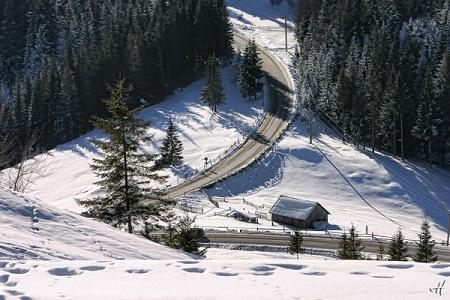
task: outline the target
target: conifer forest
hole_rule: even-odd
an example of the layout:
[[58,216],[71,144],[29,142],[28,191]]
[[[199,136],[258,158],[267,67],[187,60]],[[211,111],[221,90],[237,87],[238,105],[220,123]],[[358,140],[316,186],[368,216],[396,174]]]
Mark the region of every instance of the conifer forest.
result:
[[115,0],[0,0],[0,137],[3,145],[14,145],[15,153],[27,141],[36,140],[34,148],[43,151],[79,136],[94,128],[90,119],[94,116],[101,117],[107,114],[103,100],[108,97],[108,87],[123,79],[134,87],[132,95],[127,100],[131,107],[154,104],[175,90],[202,75],[209,56],[213,53],[221,60],[226,62],[232,55],[232,34],[224,0],[158,0],[154,1],[140,0],[119,1]]
[[386,151],[394,155],[421,158],[431,162],[444,163],[445,156],[449,149],[450,85],[450,11],[449,2],[444,0],[430,1],[404,0],[396,1],[388,0],[378,1],[358,0],[352,1],[316,0],[301,0],[297,10],[297,31],[298,43],[297,60],[300,91],[304,98],[306,105],[310,105],[320,118],[341,131],[347,141],[363,147],[368,146]]

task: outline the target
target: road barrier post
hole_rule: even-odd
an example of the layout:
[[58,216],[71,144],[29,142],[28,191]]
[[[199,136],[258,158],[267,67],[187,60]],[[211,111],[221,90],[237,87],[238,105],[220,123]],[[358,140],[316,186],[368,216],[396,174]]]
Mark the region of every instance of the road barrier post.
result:
[[450,210],[448,213],[448,222],[447,237],[447,247],[449,246],[450,236]]

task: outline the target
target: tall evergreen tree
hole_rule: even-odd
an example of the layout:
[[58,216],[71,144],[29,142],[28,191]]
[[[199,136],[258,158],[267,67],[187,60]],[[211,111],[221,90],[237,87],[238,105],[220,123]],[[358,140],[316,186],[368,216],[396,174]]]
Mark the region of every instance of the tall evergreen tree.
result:
[[213,112],[217,112],[217,106],[225,102],[225,95],[224,90],[221,79],[219,66],[219,62],[214,53],[208,60],[207,68],[206,73],[205,85],[202,91],[201,97],[203,101],[207,103],[211,108]]
[[416,243],[417,247],[416,254],[414,260],[417,262],[423,262],[428,263],[437,261],[438,257],[435,253],[434,250],[435,243],[432,239],[429,222],[426,219],[421,226],[421,231],[418,236],[420,241]]
[[117,81],[115,86],[110,89],[111,95],[105,102],[107,109],[111,116],[107,118],[94,118],[95,125],[109,135],[108,140],[97,140],[92,143],[99,148],[101,157],[95,160],[91,168],[100,179],[97,183],[106,194],[92,199],[78,201],[81,205],[88,209],[88,215],[116,226],[126,224],[129,233],[133,233],[133,225],[139,222],[144,222],[151,217],[159,217],[166,211],[168,202],[162,199],[148,187],[149,183],[155,181],[163,184],[166,178],[154,173],[150,164],[155,161],[157,155],[140,153],[139,144],[147,140],[146,131],[149,126],[147,122],[135,118],[136,109],[131,111],[127,106],[126,99],[128,94],[133,90],[125,85],[125,80]]
[[249,100],[254,97],[261,91],[263,87],[260,81],[263,76],[262,65],[262,61],[258,53],[257,46],[254,40],[251,40],[247,45],[243,54],[242,62],[241,63],[239,80],[241,95],[249,99]]
[[182,155],[183,149],[183,145],[178,136],[177,128],[170,117],[168,128],[167,126],[166,136],[163,142],[161,149],[161,154],[163,162],[170,165],[174,165],[182,161],[183,157]]
[[393,236],[389,246],[388,253],[389,256],[391,261],[406,261],[406,256],[408,249],[405,243],[403,234],[401,230],[402,229],[398,229],[397,233]]
[[422,157],[431,162],[433,158],[433,146],[436,142],[435,139],[439,134],[438,128],[440,128],[443,121],[441,113],[442,113],[440,106],[433,93],[432,74],[431,66],[429,60],[425,60],[424,64],[424,69],[421,88],[419,96],[419,104],[417,110],[415,125],[412,129],[412,133],[419,143],[419,147],[418,149],[422,155]]
[[441,119],[438,124],[435,147],[437,152],[440,154],[442,166],[446,164],[445,157],[449,150],[450,128],[450,64],[450,46],[448,46],[443,53],[441,61],[439,63],[434,79],[434,96],[439,105],[440,109],[439,114]]

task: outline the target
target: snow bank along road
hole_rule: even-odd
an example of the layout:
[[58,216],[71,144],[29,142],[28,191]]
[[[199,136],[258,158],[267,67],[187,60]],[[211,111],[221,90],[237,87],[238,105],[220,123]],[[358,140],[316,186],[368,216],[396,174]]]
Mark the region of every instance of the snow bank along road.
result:
[[[235,174],[252,163],[262,155],[274,143],[287,127],[289,117],[292,112],[292,104],[294,97],[294,89],[292,81],[285,67],[279,62],[267,51],[259,45],[259,49],[263,63],[263,68],[266,74],[267,82],[269,86],[270,95],[265,95],[265,99],[271,102],[264,104],[265,116],[260,125],[255,131],[240,147],[227,157],[211,168],[197,176],[171,189],[167,193],[168,199],[175,199],[185,194],[202,188]],[[234,39],[234,43],[236,48],[243,51],[249,39],[235,32]]]

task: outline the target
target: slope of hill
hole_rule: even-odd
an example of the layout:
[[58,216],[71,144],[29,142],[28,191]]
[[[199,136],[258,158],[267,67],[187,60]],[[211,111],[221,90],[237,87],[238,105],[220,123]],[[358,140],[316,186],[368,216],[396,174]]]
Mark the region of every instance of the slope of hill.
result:
[[142,238],[120,231],[102,223],[87,219],[76,214],[60,210],[38,200],[29,198],[0,188],[0,259],[15,260],[29,259],[38,260],[100,260],[145,259],[193,259],[190,255],[159,245]]
[[415,239],[421,222],[427,217],[433,225],[432,233],[439,242],[445,240],[450,200],[450,172],[419,162],[403,161],[381,153],[372,154],[369,150],[361,152],[352,146],[344,143],[319,122],[314,122],[314,138],[313,145],[309,144],[307,124],[297,121],[285,139],[261,160],[248,170],[217,185],[206,193],[217,197],[244,198],[254,204],[272,206],[279,195],[287,195],[317,201],[331,212],[330,222],[344,229],[354,224],[363,232],[368,225],[368,231],[380,235],[391,236],[400,226],[408,237]]
[[[369,233],[391,236],[400,226],[409,238],[417,238],[416,234],[423,219],[428,218],[433,225],[433,235],[439,242],[445,240],[450,202],[450,172],[421,162],[403,161],[381,153],[372,154],[368,151],[360,151],[344,143],[324,126],[317,119],[314,123],[314,145],[309,145],[307,124],[297,121],[286,138],[260,161],[248,170],[215,186],[208,194],[213,196],[247,200],[259,205],[272,206],[278,196],[284,194],[319,201],[331,212],[330,221],[342,229],[355,224],[361,232],[365,232],[367,225]],[[293,53],[292,47],[295,40],[292,30],[288,33],[289,49],[287,54],[284,49],[284,17],[290,13],[285,0],[283,5],[272,8],[269,1],[249,0],[240,1],[228,0],[233,22],[241,33],[254,37],[285,62],[288,67],[290,57]],[[205,226],[218,226],[222,223],[228,226],[249,227],[248,224],[233,222],[218,216],[199,216],[198,222]],[[302,118],[305,122],[309,116],[305,112]],[[262,226],[271,225],[265,221]]]
[[[183,154],[184,158],[183,165],[161,171],[161,175],[169,175],[168,185],[174,185],[204,167],[206,157],[210,160],[217,158],[240,139],[247,135],[251,130],[262,109],[262,103],[261,99],[249,102],[241,97],[237,87],[231,82],[233,77],[233,68],[229,67],[222,70],[222,79],[226,95],[225,104],[220,106],[218,113],[213,114],[208,106],[199,99],[204,80],[197,81],[166,100],[144,110],[141,114],[142,118],[151,122],[151,130],[147,133],[152,137],[152,141],[142,146],[143,150],[152,153],[159,153],[159,148],[165,135],[165,129],[171,116],[178,129],[184,146]],[[99,191],[95,183],[96,179],[89,166],[97,150],[90,144],[89,140],[103,138],[102,133],[98,129],[38,157],[42,171],[32,176],[33,183],[27,193],[32,196],[40,198],[46,202],[61,208],[81,213],[82,209],[76,204],[75,199],[85,199],[95,196]]]

